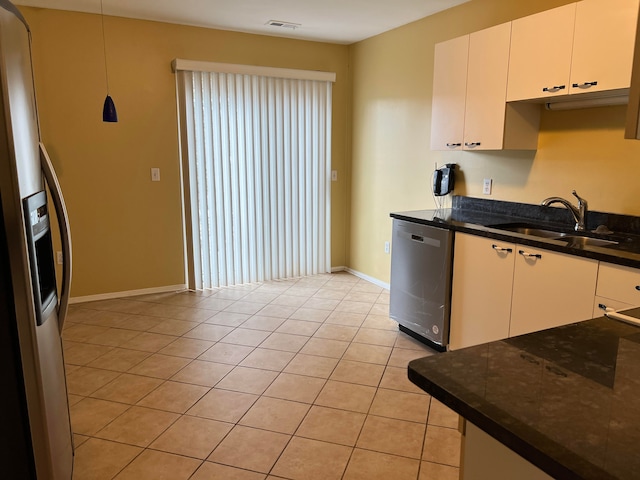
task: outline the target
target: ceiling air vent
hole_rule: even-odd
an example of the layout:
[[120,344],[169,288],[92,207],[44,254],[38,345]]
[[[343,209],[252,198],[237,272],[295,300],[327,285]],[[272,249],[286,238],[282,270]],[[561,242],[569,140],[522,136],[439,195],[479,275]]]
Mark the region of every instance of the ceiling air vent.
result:
[[267,25],[275,27],[283,28],[287,28],[293,30],[297,29],[297,28],[301,27],[301,24],[294,23],[274,20],[270,20],[265,24]]

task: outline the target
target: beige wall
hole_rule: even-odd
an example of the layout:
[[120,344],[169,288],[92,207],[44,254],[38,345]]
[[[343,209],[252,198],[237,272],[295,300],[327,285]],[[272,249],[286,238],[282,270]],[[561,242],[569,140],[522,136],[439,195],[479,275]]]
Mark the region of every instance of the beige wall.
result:
[[[337,72],[333,93],[333,169],[339,170],[339,181],[332,184],[332,266],[346,264],[347,166],[347,113],[349,104],[348,47],[314,42],[299,41],[112,17],[105,17],[110,90],[116,104],[120,122],[114,125],[101,122],[102,103],[106,92],[100,18],[95,15],[23,7],[23,11],[33,31],[34,65],[43,139],[59,175],[70,215],[74,250],[72,297],[184,284],[184,271],[175,82],[170,63],[174,58]],[[161,183],[150,182],[150,167],[161,168]]]
[[[74,245],[74,297],[182,284],[184,280],[181,202],[174,77],[169,64],[175,58],[330,71],[338,73],[334,87],[333,168],[339,171],[339,181],[332,184],[332,266],[344,265],[388,283],[391,257],[384,253],[384,242],[392,239],[389,212],[433,208],[429,182],[434,163],[456,162],[461,169],[455,194],[482,197],[482,178],[494,178],[493,195],[488,198],[536,203],[548,195],[569,196],[573,187],[589,200],[592,209],[640,215],[640,204],[635,194],[640,166],[640,143],[622,140],[625,106],[565,112],[543,112],[537,152],[430,152],[429,147],[434,43],[563,4],[568,0],[541,0],[537,2],[515,2],[507,0],[475,0],[348,47],[110,17],[105,17],[110,88],[121,120],[116,124],[104,124],[100,115],[105,92],[100,16],[22,7],[33,32],[36,84],[44,139],[60,177],[70,213]],[[150,167],[160,167],[162,182],[150,182]]]
[[384,242],[391,239],[390,212],[434,208],[429,185],[434,164],[458,163],[460,171],[455,193],[482,198],[482,182],[485,177],[494,179],[492,199],[537,203],[547,196],[556,195],[570,198],[574,188],[588,200],[591,209],[636,215],[640,215],[640,201],[637,194],[640,175],[640,142],[623,140],[626,107],[612,107],[560,112],[543,112],[537,152],[433,152],[429,150],[430,138],[433,52],[435,43],[570,2],[560,1],[517,2],[506,0],[472,0],[471,2],[356,44],[351,49],[353,84],[352,177],[348,264],[351,268],[383,281],[389,282],[390,256],[384,253]]

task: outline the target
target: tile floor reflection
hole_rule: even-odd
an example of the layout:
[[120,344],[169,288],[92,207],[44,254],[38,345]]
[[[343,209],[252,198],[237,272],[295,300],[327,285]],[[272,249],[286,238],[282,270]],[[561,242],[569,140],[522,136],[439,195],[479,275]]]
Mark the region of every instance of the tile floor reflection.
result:
[[460,438],[457,428],[457,415],[407,381],[407,362],[434,352],[401,332],[388,316],[389,292],[349,274],[339,273],[218,289],[214,291],[169,293],[72,305],[63,336],[72,422],[76,446],[74,480],[124,479],[327,480],[455,480],[459,476]]

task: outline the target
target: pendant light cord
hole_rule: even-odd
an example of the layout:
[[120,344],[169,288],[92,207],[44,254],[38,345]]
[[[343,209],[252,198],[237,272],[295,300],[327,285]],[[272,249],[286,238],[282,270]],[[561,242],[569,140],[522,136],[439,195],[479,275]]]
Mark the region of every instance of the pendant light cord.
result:
[[107,62],[106,43],[105,34],[104,21],[103,4],[103,0],[100,0],[101,22],[102,26],[103,46],[104,59],[105,69],[105,75],[107,91],[107,95],[109,95],[109,86],[108,73]]

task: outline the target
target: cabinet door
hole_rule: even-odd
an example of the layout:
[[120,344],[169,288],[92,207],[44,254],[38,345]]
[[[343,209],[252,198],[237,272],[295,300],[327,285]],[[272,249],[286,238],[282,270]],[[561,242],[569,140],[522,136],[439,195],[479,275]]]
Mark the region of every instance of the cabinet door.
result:
[[470,34],[464,133],[464,149],[485,150],[498,150],[503,148],[506,102],[506,91],[509,60],[509,49],[511,33],[511,22]]
[[431,142],[431,150],[461,150],[463,141],[468,52],[469,46],[469,34],[448,41],[436,44],[435,49],[432,109]]
[[515,244],[464,234],[456,233],[454,245],[454,261],[452,285],[451,321],[450,330],[450,349],[453,350],[492,341],[508,338],[514,263]]
[[620,302],[632,306],[640,306],[640,271],[634,268],[611,264],[604,263],[600,263],[597,286],[596,295]]
[[598,271],[598,261],[517,245],[517,252],[515,264],[511,319],[509,336],[515,336],[591,318]]
[[577,3],[576,19],[570,85],[570,93],[576,93],[629,88],[630,84],[639,4],[638,0],[584,0]]
[[572,3],[561,7],[518,19],[513,21],[507,93],[507,101],[542,98],[568,94],[576,8],[576,4]]

